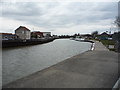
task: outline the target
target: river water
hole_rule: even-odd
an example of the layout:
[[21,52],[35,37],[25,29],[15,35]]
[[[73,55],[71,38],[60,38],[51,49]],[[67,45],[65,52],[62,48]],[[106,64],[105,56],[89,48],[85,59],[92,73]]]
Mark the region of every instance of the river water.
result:
[[31,74],[35,72],[39,71],[48,67],[62,61],[75,55],[79,54],[88,50],[90,50],[91,46],[91,43],[85,42],[80,42],[72,40],[64,39],[57,39],[59,40],[54,40],[54,41],[49,43],[37,45],[29,46],[22,47],[8,48],[2,50],[2,80],[3,85],[16,80],[23,77]]

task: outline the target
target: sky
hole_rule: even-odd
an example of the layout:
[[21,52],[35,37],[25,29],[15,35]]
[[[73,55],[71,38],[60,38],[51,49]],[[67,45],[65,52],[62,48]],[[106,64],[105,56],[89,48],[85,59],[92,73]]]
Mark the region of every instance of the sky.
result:
[[[88,0],[63,0],[19,0],[20,1],[14,0],[2,0],[0,3],[0,32],[13,33],[14,33],[14,30],[20,26],[24,26],[31,30],[32,31],[51,32],[56,35],[72,35],[76,33],[84,34],[89,33],[90,33],[97,30],[100,33],[105,31],[114,30],[112,31],[116,30],[116,28],[114,24],[115,19],[118,14],[118,0],[93,0],[88,1]],[[111,28],[112,26],[112,30]]]

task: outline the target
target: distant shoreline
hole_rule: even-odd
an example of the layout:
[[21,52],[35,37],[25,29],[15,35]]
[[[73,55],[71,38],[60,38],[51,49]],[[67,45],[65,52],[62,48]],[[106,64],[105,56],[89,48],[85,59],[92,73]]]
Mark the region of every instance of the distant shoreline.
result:
[[[47,38],[45,39],[36,39],[22,40],[2,40],[2,48],[8,48],[13,47],[24,46],[28,46],[33,45],[42,44],[54,41],[56,38]],[[94,42],[89,40],[84,40],[80,42],[88,42],[92,43],[90,51],[91,50],[95,49],[94,48]]]

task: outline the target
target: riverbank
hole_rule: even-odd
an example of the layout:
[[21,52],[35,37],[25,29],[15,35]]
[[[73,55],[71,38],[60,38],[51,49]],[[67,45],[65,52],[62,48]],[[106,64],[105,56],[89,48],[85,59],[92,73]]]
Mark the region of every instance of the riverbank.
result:
[[90,50],[92,50],[92,52],[95,48],[95,41],[91,40],[76,40],[74,41],[84,42],[88,42],[92,44]]
[[95,49],[92,51],[88,51],[84,53],[80,54],[65,60],[57,64],[45,69],[28,76],[13,82],[2,87],[5,88],[112,88],[115,84],[118,79],[118,54],[114,52],[110,51],[101,43],[97,41],[95,43]]
[[47,38],[45,39],[37,39],[23,40],[3,40],[2,43],[2,48],[14,47],[23,46],[34,45],[46,43],[50,42],[56,39],[52,38]]

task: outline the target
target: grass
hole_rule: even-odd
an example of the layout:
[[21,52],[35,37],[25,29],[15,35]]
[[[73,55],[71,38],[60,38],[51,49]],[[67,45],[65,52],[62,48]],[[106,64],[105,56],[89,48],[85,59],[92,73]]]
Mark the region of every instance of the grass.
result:
[[115,45],[115,42],[112,40],[101,40],[101,41],[105,46],[110,45]]
[[[108,48],[109,45],[115,45],[115,41],[111,40],[100,40],[101,43],[102,41],[102,44],[106,46],[110,51],[116,51],[116,49],[114,48]],[[99,41],[98,39],[90,39],[93,40]]]
[[112,40],[101,40],[101,41],[103,44],[104,45],[111,51],[115,51],[115,49],[113,48],[108,48],[109,45],[115,45],[115,42]]

